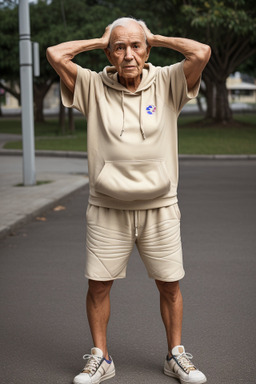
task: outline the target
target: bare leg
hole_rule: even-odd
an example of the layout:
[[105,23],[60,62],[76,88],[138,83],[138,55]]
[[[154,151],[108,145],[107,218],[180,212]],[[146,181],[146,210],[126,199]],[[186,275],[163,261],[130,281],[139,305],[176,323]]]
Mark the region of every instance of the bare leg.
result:
[[107,327],[110,315],[110,292],[113,282],[114,281],[97,281],[89,280],[89,286],[87,296],[87,315],[92,336],[95,347],[100,348],[103,352],[104,357],[108,359],[107,340]]
[[169,354],[170,356],[172,348],[176,346],[181,344],[182,321],[183,311],[183,301],[182,296],[179,285],[179,282],[164,282],[156,280],[156,284],[159,290],[160,294],[160,304],[161,314],[166,331]]

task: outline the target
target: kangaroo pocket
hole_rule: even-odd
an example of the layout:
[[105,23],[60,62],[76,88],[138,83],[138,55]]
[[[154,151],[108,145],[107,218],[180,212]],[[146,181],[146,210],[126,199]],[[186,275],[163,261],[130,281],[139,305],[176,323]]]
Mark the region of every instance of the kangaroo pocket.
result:
[[132,161],[121,160],[115,161],[105,161],[105,164],[96,181],[95,186],[95,191],[123,201],[146,200],[156,198],[165,194],[170,190],[170,180],[168,176],[164,161],[163,159],[154,160]]

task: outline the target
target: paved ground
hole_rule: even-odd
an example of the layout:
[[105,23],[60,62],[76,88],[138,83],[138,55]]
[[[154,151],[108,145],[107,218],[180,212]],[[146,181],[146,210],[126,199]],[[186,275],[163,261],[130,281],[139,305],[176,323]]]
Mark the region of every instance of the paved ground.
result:
[[21,224],[44,211],[46,207],[50,207],[57,204],[62,198],[88,183],[87,175],[88,171],[87,159],[83,158],[53,157],[36,157],[36,180],[44,183],[36,186],[19,187],[18,185],[23,183],[23,165],[21,156],[8,156],[0,155],[0,213],[0,238],[13,231]]
[[[182,283],[185,306],[183,340],[188,352],[193,353],[195,362],[207,374],[209,384],[255,384],[255,349],[256,285],[255,281],[256,263],[255,253],[256,245],[255,227],[256,205],[256,160],[246,161],[181,161],[180,199],[186,276]],[[1,332],[1,384],[48,384],[71,383],[73,376],[83,367],[81,356],[90,350],[91,340],[85,316],[84,301],[86,282],[83,277],[85,225],[85,213],[88,195],[88,186],[81,189],[61,203],[67,209],[59,211],[49,210],[44,213],[44,221],[33,220],[18,229],[15,235],[2,238],[0,242],[1,281],[0,286],[0,297],[2,312],[0,328]],[[165,337],[158,309],[158,296],[153,282],[148,277],[135,249],[130,260],[127,279],[115,283],[112,292],[112,315],[109,330],[109,347],[117,368],[117,376],[108,382],[115,384],[176,383],[175,380],[162,375],[163,360],[166,353]]]

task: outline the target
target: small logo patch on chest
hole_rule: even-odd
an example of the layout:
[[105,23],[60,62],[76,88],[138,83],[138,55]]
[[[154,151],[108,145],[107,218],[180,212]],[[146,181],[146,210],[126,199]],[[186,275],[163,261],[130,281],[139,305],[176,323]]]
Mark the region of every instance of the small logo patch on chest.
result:
[[156,110],[156,106],[152,105],[149,105],[146,109],[146,110],[149,115],[153,115],[154,114]]

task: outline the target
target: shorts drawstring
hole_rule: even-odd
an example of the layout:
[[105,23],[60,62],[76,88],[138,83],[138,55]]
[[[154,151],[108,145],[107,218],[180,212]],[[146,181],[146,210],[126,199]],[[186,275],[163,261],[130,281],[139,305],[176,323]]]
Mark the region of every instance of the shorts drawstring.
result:
[[136,239],[138,236],[138,213],[135,209],[134,214],[134,220],[135,234]]

